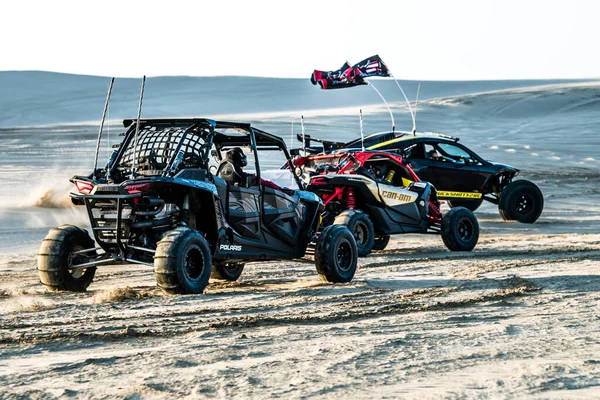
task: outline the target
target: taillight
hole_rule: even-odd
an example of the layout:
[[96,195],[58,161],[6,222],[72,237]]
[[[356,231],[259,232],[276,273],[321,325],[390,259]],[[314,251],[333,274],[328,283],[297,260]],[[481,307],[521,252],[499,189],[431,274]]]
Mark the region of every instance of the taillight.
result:
[[126,185],[124,188],[128,193],[133,194],[145,192],[150,190],[152,184],[148,183],[142,183],[140,184],[136,184]]
[[90,194],[93,189],[93,185],[90,183],[78,181],[75,181],[75,186],[76,184],[77,190],[81,193],[86,194]]

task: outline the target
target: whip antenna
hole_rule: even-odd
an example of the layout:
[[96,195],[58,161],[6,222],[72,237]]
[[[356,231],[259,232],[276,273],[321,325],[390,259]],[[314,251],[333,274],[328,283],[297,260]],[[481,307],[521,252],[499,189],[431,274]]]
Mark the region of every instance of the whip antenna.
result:
[[96,178],[96,171],[98,159],[99,150],[103,128],[107,111],[110,98],[113,86],[114,80],[115,78],[113,77],[110,82],[104,108],[100,126],[98,136],[96,147],[92,179],[95,180]]
[[292,148],[294,140],[294,120],[292,119],[291,123],[291,127],[290,144],[290,149]]
[[109,122],[108,121],[107,132],[107,153],[110,154],[111,145],[110,144],[110,125],[111,127],[110,120],[110,104],[109,107],[107,109],[107,118]]
[[133,157],[132,164],[132,168],[131,177],[135,179],[135,163],[137,155],[136,153],[138,141],[138,137],[140,124],[140,120],[142,105],[144,91],[145,85],[146,76],[144,74],[142,81],[138,110],[137,118],[136,123],[136,129],[134,139]]
[[370,81],[366,81],[368,85],[374,89],[383,101],[385,104],[387,108],[391,118],[392,124],[392,132],[396,131],[395,130],[395,123],[392,111],[387,102],[383,96],[375,86]]
[[404,97],[410,111],[413,123],[413,133],[416,133],[416,124],[415,115],[412,109],[410,102],[401,86],[393,75],[389,74],[394,80]]
[[415,106],[414,113],[414,120],[413,131],[413,135],[416,136],[416,119],[418,102],[420,89],[420,84],[419,82],[417,90]]
[[306,143],[305,139],[305,135],[304,120],[302,115],[301,118],[301,124],[302,138],[303,146],[304,156],[306,156],[306,147],[305,143]]
[[364,142],[363,122],[363,120],[362,109],[359,110],[360,124],[361,142],[363,152],[365,151]]

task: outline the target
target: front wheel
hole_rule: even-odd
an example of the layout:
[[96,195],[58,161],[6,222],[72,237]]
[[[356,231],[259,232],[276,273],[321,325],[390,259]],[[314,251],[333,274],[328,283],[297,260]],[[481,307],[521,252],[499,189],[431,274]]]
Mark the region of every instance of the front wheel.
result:
[[75,226],[69,225],[64,225],[58,228],[52,229],[43,240],[37,258],[37,265],[40,281],[49,291],[67,291],[84,292],[93,280],[96,270],[94,266],[85,267],[84,265],[92,260],[96,255],[94,240],[90,238],[87,232]]
[[336,283],[343,282],[350,282],[356,272],[358,256],[356,242],[351,232],[344,225],[332,225],[327,227],[322,231],[317,243],[315,253],[315,262],[317,271],[320,277],[323,281]]
[[441,231],[442,239],[447,248],[452,251],[471,251],[477,244],[479,236],[479,224],[474,214],[469,210],[463,207],[455,207],[445,214],[442,220]]
[[333,224],[345,225],[352,233],[355,239],[359,258],[369,254],[373,248],[375,236],[373,224],[368,216],[364,212],[357,210],[345,210],[336,217]]
[[505,187],[501,193],[498,207],[501,217],[505,220],[516,220],[523,223],[533,223],[538,219],[542,212],[544,204],[543,196],[538,186],[531,182],[526,180],[518,180],[512,182]]
[[237,281],[241,275],[243,271],[245,264],[243,263],[224,263],[220,262],[218,263],[214,263],[211,275],[211,279],[217,279],[229,281]]
[[155,278],[159,287],[167,294],[198,294],[203,292],[210,279],[212,267],[212,259],[209,246],[205,238],[197,231],[187,228],[177,228],[167,233],[163,239],[157,243],[154,259]]

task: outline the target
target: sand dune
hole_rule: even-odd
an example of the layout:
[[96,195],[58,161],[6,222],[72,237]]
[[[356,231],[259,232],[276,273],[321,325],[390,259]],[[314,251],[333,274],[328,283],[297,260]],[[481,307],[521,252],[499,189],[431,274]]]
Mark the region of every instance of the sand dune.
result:
[[396,236],[389,248],[361,260],[359,271],[353,283],[337,285],[320,283],[311,260],[249,264],[239,283],[212,282],[204,295],[165,296],[155,286],[152,270],[142,266],[113,266],[101,268],[88,293],[46,293],[38,282],[33,260],[6,264],[0,286],[0,397],[116,397],[120,398],[209,397],[247,397],[410,398],[491,396],[496,397],[588,398],[597,396],[600,379],[600,355],[598,308],[600,304],[600,240],[598,216],[565,229],[550,209],[537,225],[501,223],[491,206],[479,213],[484,233],[475,251],[468,253],[448,253],[437,236]]

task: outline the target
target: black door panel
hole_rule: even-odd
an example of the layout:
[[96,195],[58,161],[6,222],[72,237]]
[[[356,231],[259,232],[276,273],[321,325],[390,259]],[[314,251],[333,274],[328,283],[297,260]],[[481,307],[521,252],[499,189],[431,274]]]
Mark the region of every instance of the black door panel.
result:
[[432,161],[432,165],[429,169],[428,173],[433,179],[429,181],[434,184],[438,190],[447,191],[451,191],[470,192],[482,186],[485,176],[480,175],[479,166],[473,166],[447,161]]
[[264,188],[264,201],[263,205],[264,209],[263,220],[266,227],[270,231],[277,237],[292,246],[296,245],[299,232],[301,217],[303,216],[298,212],[302,208],[298,201],[298,198],[291,197],[280,191],[270,188]]
[[260,211],[259,207],[260,201],[260,191],[253,188],[245,188],[229,186],[228,207],[229,205],[228,221],[232,228],[243,236],[249,236],[255,238],[260,238]]

